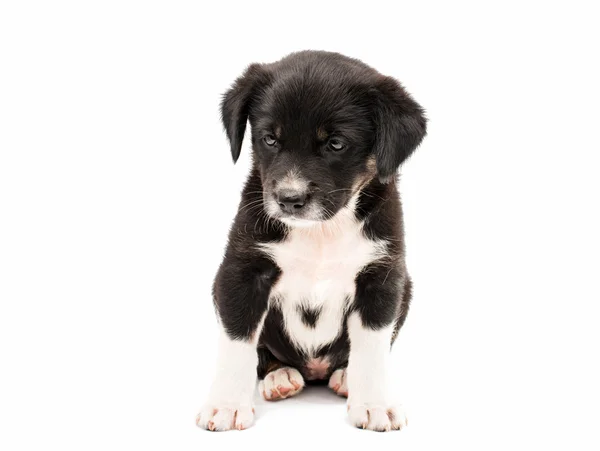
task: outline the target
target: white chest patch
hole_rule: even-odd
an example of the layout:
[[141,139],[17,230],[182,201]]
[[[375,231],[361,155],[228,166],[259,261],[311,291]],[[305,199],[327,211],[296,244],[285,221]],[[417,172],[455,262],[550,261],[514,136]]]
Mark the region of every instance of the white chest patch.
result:
[[[362,233],[362,223],[357,222],[353,214],[338,214],[334,220],[304,228],[292,228],[284,242],[262,244],[261,248],[273,259],[282,271],[280,278],[271,290],[270,303],[279,307],[283,315],[286,331],[293,343],[310,355],[316,350],[334,340],[341,332],[343,318],[346,311],[353,301],[355,292],[355,279],[360,270],[370,263],[386,256],[388,242],[368,240]],[[303,308],[319,312],[315,325],[306,325],[299,310]]]

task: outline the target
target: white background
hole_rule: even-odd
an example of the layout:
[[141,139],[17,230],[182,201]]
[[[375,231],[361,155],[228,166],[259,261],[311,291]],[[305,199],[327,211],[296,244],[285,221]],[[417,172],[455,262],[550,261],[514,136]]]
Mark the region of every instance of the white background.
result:
[[[1,449],[139,449],[150,450],[371,448],[376,449],[599,449],[599,304],[599,90],[597,13],[582,2],[361,2],[218,2],[49,2],[5,1],[0,6],[0,440]],[[250,160],[246,141],[239,164],[233,166],[219,118],[219,97],[250,62],[269,62],[300,49],[324,49],[346,53],[398,78],[429,112],[429,136],[401,171],[409,264],[416,289],[411,311],[394,351],[394,377],[409,414],[409,427],[400,433],[378,434],[354,429],[346,422],[344,401],[325,390],[310,389],[296,399],[273,404],[258,403],[256,425],[244,432],[210,433],[195,427],[195,416],[206,394],[215,363],[216,326],[210,292]]]

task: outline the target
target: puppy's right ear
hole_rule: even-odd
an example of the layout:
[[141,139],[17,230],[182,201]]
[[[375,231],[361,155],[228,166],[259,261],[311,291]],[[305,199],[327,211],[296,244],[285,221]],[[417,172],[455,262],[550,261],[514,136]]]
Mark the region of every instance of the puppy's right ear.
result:
[[223,96],[221,107],[221,116],[224,128],[230,143],[232,156],[234,163],[238,160],[241,149],[249,113],[253,102],[256,98],[268,84],[270,80],[269,74],[261,64],[252,64],[246,70],[243,75],[236,79],[233,85]]

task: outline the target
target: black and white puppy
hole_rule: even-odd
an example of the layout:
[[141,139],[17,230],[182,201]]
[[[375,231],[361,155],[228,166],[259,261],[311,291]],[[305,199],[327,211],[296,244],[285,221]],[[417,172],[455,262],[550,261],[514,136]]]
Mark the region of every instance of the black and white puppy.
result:
[[273,64],[252,64],[224,96],[221,113],[234,161],[239,157],[247,121],[251,124],[253,163],[229,237],[227,249],[214,284],[214,302],[220,326],[217,374],[207,403],[198,416],[197,425],[212,430],[245,429],[253,423],[253,401],[258,371],[259,389],[266,401],[287,398],[300,392],[308,381],[326,381],[337,394],[348,397],[348,410],[351,423],[362,428],[381,431],[401,428],[407,422],[403,412],[389,400],[387,371],[390,347],[407,315],[412,285],[405,265],[402,211],[396,184],[398,167],[418,147],[427,130],[423,110],[396,80],[383,75],[359,61],[335,53],[306,51],[290,55]]

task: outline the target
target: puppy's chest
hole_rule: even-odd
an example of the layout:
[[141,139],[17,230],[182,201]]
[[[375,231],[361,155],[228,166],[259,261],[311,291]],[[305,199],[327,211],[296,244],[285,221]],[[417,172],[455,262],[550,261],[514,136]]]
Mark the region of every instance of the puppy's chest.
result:
[[310,352],[331,342],[340,334],[347,309],[354,299],[356,275],[368,264],[385,255],[385,243],[372,241],[364,237],[360,226],[354,222],[334,229],[293,229],[284,242],[267,244],[263,247],[281,269],[281,276],[272,288],[270,297],[271,305],[281,310],[287,334],[295,345]]

